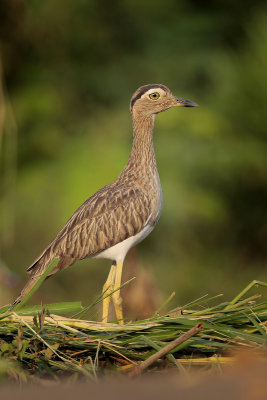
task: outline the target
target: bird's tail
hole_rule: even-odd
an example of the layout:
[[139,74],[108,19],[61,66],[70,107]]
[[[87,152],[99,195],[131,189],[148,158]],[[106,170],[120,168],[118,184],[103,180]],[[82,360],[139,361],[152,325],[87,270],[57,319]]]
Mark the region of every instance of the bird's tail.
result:
[[[47,269],[55,257],[55,255],[51,255],[50,251],[45,251],[27,270],[30,276],[28,281],[22,290],[20,294],[14,302],[13,305],[16,305],[20,303],[28,292],[30,291],[35,284]],[[65,258],[60,258],[59,262],[55,266],[46,278],[48,278],[58,271],[63,269],[73,264],[76,261],[70,257],[63,257]]]

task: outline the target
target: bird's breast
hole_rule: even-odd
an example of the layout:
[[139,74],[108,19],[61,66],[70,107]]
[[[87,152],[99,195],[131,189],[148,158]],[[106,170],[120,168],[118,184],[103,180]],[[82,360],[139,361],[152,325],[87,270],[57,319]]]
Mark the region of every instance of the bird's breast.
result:
[[150,186],[149,195],[151,199],[151,217],[150,224],[154,226],[157,222],[160,216],[162,208],[163,202],[163,198],[162,189],[161,187],[159,175],[157,171],[156,171],[153,176],[153,177],[150,181]]

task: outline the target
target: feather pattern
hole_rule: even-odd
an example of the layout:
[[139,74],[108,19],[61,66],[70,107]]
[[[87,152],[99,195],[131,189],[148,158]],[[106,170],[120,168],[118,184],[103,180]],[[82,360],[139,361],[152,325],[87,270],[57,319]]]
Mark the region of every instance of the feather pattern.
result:
[[[29,280],[14,304],[18,304],[50,264],[56,257],[60,260],[50,275],[71,265],[77,261],[89,257],[101,257],[101,253],[132,237],[136,236],[142,240],[142,232],[150,232],[158,220],[162,206],[162,192],[156,164],[153,142],[153,130],[155,114],[159,112],[158,106],[152,112],[147,112],[147,100],[142,101],[145,91],[152,88],[150,84],[145,90],[138,91],[134,94],[131,102],[133,123],[133,132],[134,136],[131,154],[125,168],[117,179],[112,183],[103,187],[88,199],[79,207],[56,237],[26,271],[31,275]],[[154,85],[159,90],[165,91],[165,95],[173,102],[173,96],[167,87],[160,85]],[[165,100],[162,110],[166,109],[166,98]],[[135,244],[134,239],[130,242]]]

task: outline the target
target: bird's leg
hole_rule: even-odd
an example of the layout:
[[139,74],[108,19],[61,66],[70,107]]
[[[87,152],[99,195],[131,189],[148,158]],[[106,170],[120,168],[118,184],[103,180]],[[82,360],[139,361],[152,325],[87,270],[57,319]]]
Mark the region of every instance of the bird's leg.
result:
[[111,295],[109,295],[114,289],[114,284],[116,272],[116,266],[112,264],[108,277],[103,287],[102,294],[104,298],[103,299],[102,322],[106,323],[108,321],[109,307],[111,299]]
[[116,269],[115,273],[115,277],[114,286],[113,290],[117,290],[112,294],[112,298],[116,315],[116,317],[118,320],[119,324],[123,324],[124,323],[123,319],[122,304],[122,300],[120,294],[120,289],[118,289],[121,285],[123,262],[119,261],[121,262],[117,262],[117,264],[115,268]]

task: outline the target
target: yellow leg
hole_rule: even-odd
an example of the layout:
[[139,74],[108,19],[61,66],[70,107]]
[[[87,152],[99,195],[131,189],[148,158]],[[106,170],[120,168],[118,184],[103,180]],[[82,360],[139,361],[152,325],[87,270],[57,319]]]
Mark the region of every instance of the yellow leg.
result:
[[[116,316],[120,325],[124,323],[123,319],[122,304],[122,300],[120,294],[120,289],[118,290],[112,294],[112,298],[116,315]],[[115,290],[121,286],[122,270],[123,266],[123,262],[118,262],[116,267],[114,268],[116,269],[115,274],[114,286],[113,290]]]
[[111,296],[107,296],[114,290],[114,284],[116,272],[116,266],[114,265],[112,265],[106,282],[105,283],[103,287],[102,293],[104,298],[103,301],[102,321],[102,322],[106,323],[108,321],[109,307],[111,299]]

